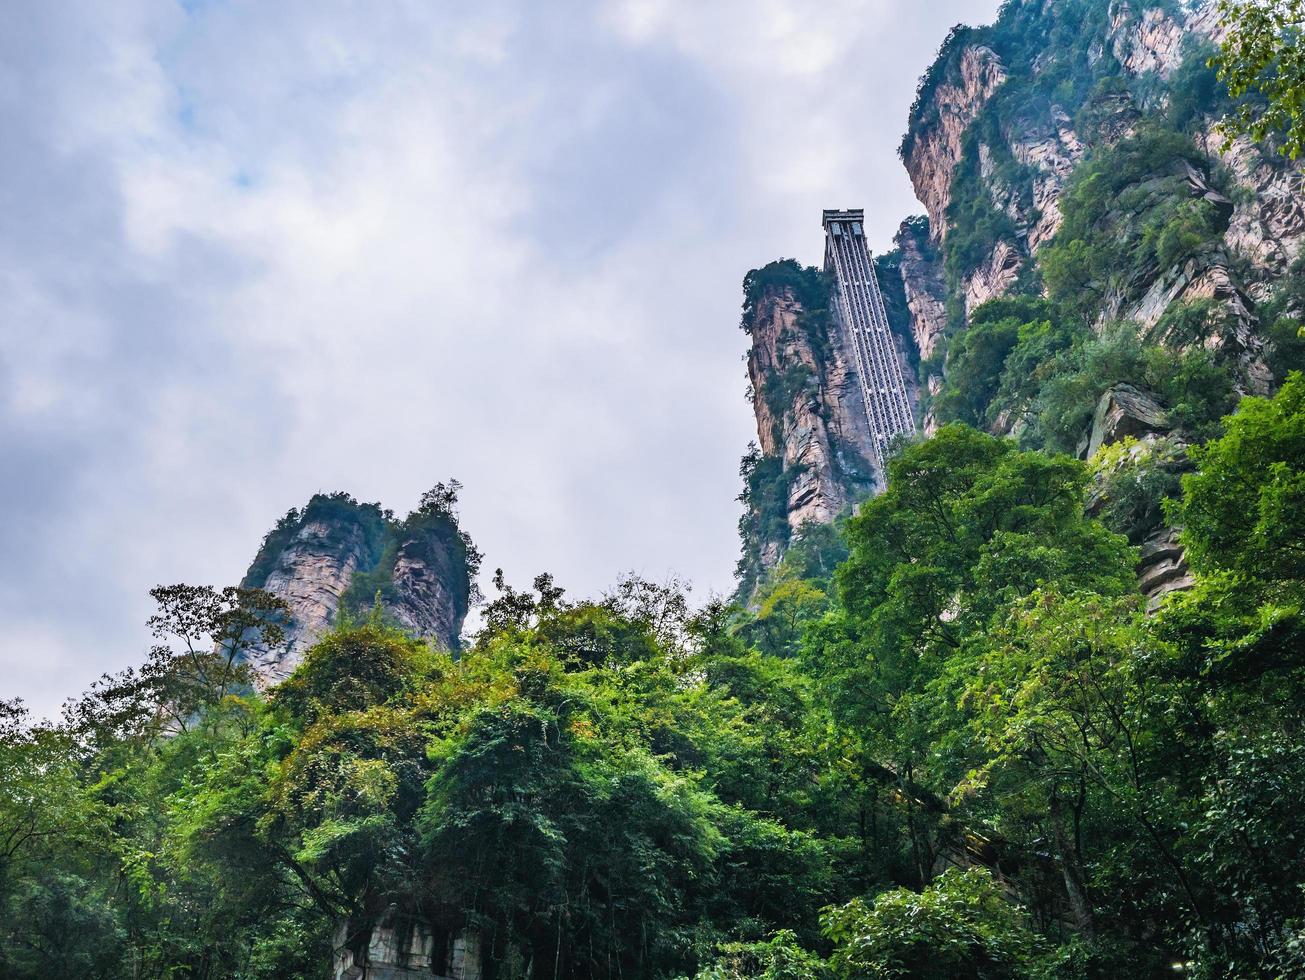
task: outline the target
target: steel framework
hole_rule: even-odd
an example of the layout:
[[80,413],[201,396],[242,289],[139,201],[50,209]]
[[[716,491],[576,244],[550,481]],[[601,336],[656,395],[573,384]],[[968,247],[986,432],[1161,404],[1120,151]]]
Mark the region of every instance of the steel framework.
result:
[[834,274],[836,298],[835,311],[852,343],[855,362],[879,469],[883,474],[888,443],[898,434],[914,432],[915,427],[905,384],[864,233],[862,210],[824,210],[823,223],[826,234],[825,270]]

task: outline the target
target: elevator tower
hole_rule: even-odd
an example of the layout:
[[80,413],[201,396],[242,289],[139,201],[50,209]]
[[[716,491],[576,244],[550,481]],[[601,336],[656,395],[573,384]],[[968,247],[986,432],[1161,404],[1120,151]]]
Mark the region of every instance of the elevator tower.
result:
[[825,270],[834,277],[834,310],[851,344],[876,456],[875,462],[886,480],[885,460],[889,443],[896,435],[914,433],[915,427],[905,383],[864,233],[862,210],[824,210],[823,221],[826,237]]

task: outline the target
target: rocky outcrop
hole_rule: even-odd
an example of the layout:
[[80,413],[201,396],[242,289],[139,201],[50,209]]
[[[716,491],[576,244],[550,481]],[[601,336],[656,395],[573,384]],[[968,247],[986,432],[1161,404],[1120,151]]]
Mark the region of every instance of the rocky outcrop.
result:
[[916,133],[903,159],[917,197],[926,209],[934,237],[940,241],[945,238],[952,180],[960,160],[964,134],[997,89],[1007,79],[1007,70],[993,49],[983,45],[964,47],[959,53],[953,77],[944,79],[933,92],[931,122]]
[[[1122,400],[1110,392],[1101,400],[1116,408],[1128,400],[1136,400],[1131,414],[1127,413],[1123,424],[1116,423],[1108,432],[1099,412],[1100,431],[1094,426],[1093,441],[1099,440],[1097,447],[1130,435],[1136,438],[1109,461],[1097,459],[1095,476],[1086,501],[1086,512],[1095,519],[1104,517],[1110,504],[1110,484],[1123,468],[1141,466],[1158,470],[1176,479],[1192,469],[1185,442],[1171,435],[1160,434],[1167,423],[1163,413],[1150,397],[1135,390]],[[1163,525],[1163,514],[1153,513],[1150,520],[1125,528],[1115,528],[1128,534],[1130,540],[1138,549],[1137,573],[1139,590],[1148,600],[1148,611],[1154,611],[1167,593],[1189,588],[1194,584],[1177,529]]]
[[1108,304],[1102,318],[1120,318],[1135,322],[1156,342],[1179,348],[1184,342],[1159,329],[1165,314],[1177,304],[1206,300],[1214,301],[1224,314],[1220,319],[1223,328],[1201,339],[1204,345],[1238,364],[1238,373],[1249,394],[1267,394],[1272,375],[1264,360],[1265,344],[1258,318],[1253,310],[1253,302],[1240,286],[1230,267],[1230,259],[1223,249],[1215,249],[1195,256],[1179,266],[1166,270],[1156,278],[1141,298],[1131,305]]
[[1134,75],[1154,72],[1162,79],[1167,79],[1186,54],[1186,44],[1192,37],[1201,37],[1216,43],[1223,37],[1216,5],[1208,2],[1187,3],[1177,11],[1163,6],[1152,6],[1137,14],[1133,5],[1123,0],[1112,5],[1108,39],[1115,57],[1126,71]]
[[383,922],[355,934],[345,925],[340,926],[335,938],[336,947],[331,970],[332,980],[482,980],[482,967],[479,935],[466,929],[448,941],[441,941],[430,927],[422,921],[391,916]]
[[1252,280],[1248,288],[1257,301],[1266,297],[1271,282],[1285,273],[1302,253],[1302,244],[1305,240],[1305,161],[1290,161],[1270,153],[1242,136],[1225,147],[1225,138],[1212,121],[1202,131],[1197,142],[1205,152],[1223,164],[1232,182],[1242,190],[1233,203],[1224,239],[1226,248],[1246,259],[1251,267]]
[[1185,27],[1162,8],[1154,7],[1137,16],[1128,2],[1119,2],[1113,8],[1110,26],[1110,42],[1114,56],[1125,70],[1135,75],[1147,72],[1157,72],[1164,79],[1181,61]]
[[[1103,91],[1090,105],[1091,133],[1078,133],[1069,110],[1054,103],[1003,122],[999,129],[1005,146],[977,145],[979,175],[994,206],[1009,217],[1016,236],[1002,239],[958,283],[967,313],[987,300],[1008,293],[1019,280],[1024,263],[1053,237],[1062,220],[1060,200],[1073,170],[1094,145],[1106,145],[1128,136],[1144,113],[1126,89]],[[918,130],[908,136],[904,161],[918,197],[928,212],[935,241],[944,241],[954,178],[961,163],[967,129],[980,116],[1016,66],[1007,66],[977,31],[971,43],[944,54],[945,61],[932,69],[941,79],[919,112]],[[1236,206],[1207,184],[1210,202],[1233,216],[1227,244],[1278,275],[1298,255],[1305,228],[1301,167],[1276,168],[1258,157],[1252,144],[1242,141],[1219,155],[1241,184],[1255,191]],[[1089,60],[1113,59],[1125,76],[1151,75],[1166,80],[1189,54],[1193,38],[1217,43],[1221,34],[1215,4],[1206,1],[1174,6],[1120,1],[1111,6],[1104,36],[1090,45]],[[998,175],[992,161],[1007,154],[1027,171],[1027,186],[1008,186]],[[1035,78],[1055,62],[1055,52],[1043,50],[1026,69],[1018,84],[1027,84],[1029,70]],[[1057,9],[1048,3],[1040,16],[1054,20]],[[1206,137],[1207,147],[1222,142],[1212,134]]]
[[1025,258],[1016,244],[1003,240],[997,243],[986,261],[966,277],[964,284],[964,304],[967,317],[982,303],[1009,293],[1018,281],[1024,266]]
[[931,239],[927,218],[917,217],[903,221],[894,239],[899,257],[898,270],[902,283],[907,311],[906,329],[910,332],[920,365],[919,371],[903,371],[908,380],[914,375],[918,379],[912,390],[912,408],[921,431],[927,435],[937,430],[937,420],[930,411],[921,412],[920,385],[931,396],[936,393],[942,382],[941,367],[933,357],[944,339],[947,325],[946,292],[941,261],[937,246]]
[[[806,524],[829,524],[883,485],[851,340],[839,318],[831,312],[831,280],[814,267],[803,267],[793,260],[781,260],[749,273],[745,281],[745,305],[742,326],[752,341],[747,359],[752,404],[757,424],[757,447],[743,462],[745,512],[739,524],[743,548],[738,568],[739,596],[744,602]],[[911,304],[921,302],[923,294],[910,296],[903,288],[900,252],[891,252],[873,260],[909,400],[918,402],[918,357],[911,334]]]
[[945,299],[946,291],[942,273],[941,260],[936,248],[929,239],[928,222],[909,218],[899,228],[894,240],[900,254],[899,267],[910,317],[910,329],[921,361],[928,361],[933,355],[939,341],[944,335],[947,322]]
[[1195,583],[1195,579],[1189,568],[1183,547],[1179,539],[1179,531],[1169,527],[1162,527],[1151,534],[1140,546],[1138,572],[1139,590],[1148,598],[1148,609],[1154,611],[1164,596],[1172,592],[1191,588]]
[[302,511],[292,510],[267,536],[241,585],[265,590],[286,601],[289,611],[283,643],[276,647],[254,649],[246,655],[260,688],[285,680],[302,661],[307,651],[336,623],[342,608],[361,615],[371,608],[379,592],[383,618],[414,636],[429,639],[448,649],[455,647],[470,602],[468,547],[451,514],[433,515],[417,512],[401,523],[375,504],[361,504],[346,494],[317,494]]
[[1070,118],[1061,106],[1052,106],[1048,120],[1043,124],[1032,122],[1011,143],[1011,151],[1017,161],[1032,170],[1032,207],[1036,218],[1027,228],[1025,245],[1030,252],[1035,251],[1055,234],[1062,220],[1059,199],[1072,171],[1087,149],[1073,128]]
[[833,317],[821,317],[815,323],[790,289],[768,291],[758,304],[751,327],[752,346],[747,360],[760,448],[764,456],[781,458],[786,471],[795,474],[788,488],[787,521],[794,531],[806,522],[828,523],[845,510],[859,489],[863,495],[874,483],[872,439],[847,339]]
[[377,560],[376,519],[350,498],[346,507],[341,499],[317,495],[301,513],[293,511],[268,536],[241,584],[245,587],[263,589],[284,600],[290,610],[281,646],[252,650],[246,655],[261,686],[275,684],[289,676],[302,660],[307,650],[332,626],[356,570],[370,568]]
[[443,535],[424,529],[415,533],[409,532],[403,536],[390,576],[394,596],[383,599],[382,607],[400,627],[414,636],[431,638],[447,649],[455,648],[467,607],[467,596],[459,593],[459,559],[454,549],[449,548]]
[[1101,396],[1096,407],[1090,432],[1079,447],[1080,458],[1089,458],[1103,446],[1112,444],[1130,436],[1135,437],[1167,430],[1169,422],[1167,413],[1154,397],[1132,385],[1121,383],[1112,387]]

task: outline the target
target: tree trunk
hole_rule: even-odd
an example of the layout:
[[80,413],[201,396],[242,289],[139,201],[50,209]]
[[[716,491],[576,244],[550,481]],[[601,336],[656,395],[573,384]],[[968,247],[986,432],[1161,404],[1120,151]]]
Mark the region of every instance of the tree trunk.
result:
[[1077,850],[1066,829],[1062,813],[1061,802],[1057,793],[1053,791],[1050,802],[1050,814],[1057,851],[1071,914],[1076,928],[1086,938],[1091,940],[1095,934],[1093,914],[1077,858]]

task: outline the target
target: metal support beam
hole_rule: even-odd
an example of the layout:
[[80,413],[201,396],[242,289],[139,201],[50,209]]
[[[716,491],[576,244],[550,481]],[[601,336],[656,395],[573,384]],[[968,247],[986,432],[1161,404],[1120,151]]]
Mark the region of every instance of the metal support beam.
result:
[[862,210],[825,210],[822,215],[826,235],[825,269],[835,277],[835,311],[850,338],[879,470],[886,479],[885,464],[888,445],[895,436],[916,430],[905,384],[864,233]]

